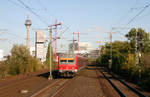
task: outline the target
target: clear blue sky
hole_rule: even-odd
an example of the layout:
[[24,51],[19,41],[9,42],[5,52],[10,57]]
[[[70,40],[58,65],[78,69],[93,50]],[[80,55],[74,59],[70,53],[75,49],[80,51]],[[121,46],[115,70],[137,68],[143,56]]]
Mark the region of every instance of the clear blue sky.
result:
[[[55,22],[55,18],[63,23],[62,29],[60,26],[59,30],[60,34],[64,26],[69,26],[69,30],[68,30],[62,35],[63,40],[61,40],[61,43],[67,48],[68,43],[72,41],[66,41],[72,39],[72,32],[77,31],[79,31],[85,34],[81,34],[80,41],[86,41],[91,42],[94,48],[98,48],[98,44],[95,42],[100,40],[103,41],[105,40],[108,41],[108,34],[104,32],[112,31],[111,30],[111,28],[114,27],[126,26],[130,19],[134,17],[144,6],[150,3],[150,1],[148,0],[22,0],[26,5],[30,6],[30,8],[40,16],[45,21],[49,24],[53,24]],[[20,4],[17,0],[1,0],[0,7],[0,29],[6,29],[8,30],[4,33],[0,33],[0,39],[8,39],[6,40],[0,40],[0,49],[1,49],[5,50],[5,54],[9,54],[8,53],[12,47],[12,44],[25,44],[26,32],[25,25],[24,25],[27,13],[28,15],[29,13],[32,23],[32,29],[41,28],[47,28],[47,25],[46,25],[42,22],[34,15]],[[146,31],[150,32],[150,24],[149,20],[150,16],[150,8],[147,8],[140,16],[135,19],[131,24],[127,25],[127,27],[141,27],[145,29]],[[32,42],[31,45],[34,46],[35,38],[35,31],[31,29],[30,37]],[[125,40],[125,38],[120,34],[114,34],[113,36],[113,40]],[[127,33],[128,29],[123,31],[118,29],[114,31],[119,31],[122,33]],[[48,32],[46,32],[47,34],[48,36]]]

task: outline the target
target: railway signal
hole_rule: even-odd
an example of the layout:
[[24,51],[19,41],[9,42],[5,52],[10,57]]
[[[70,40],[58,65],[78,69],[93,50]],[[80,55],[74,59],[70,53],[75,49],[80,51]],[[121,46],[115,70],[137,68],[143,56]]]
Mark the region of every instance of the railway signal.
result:
[[143,36],[142,32],[139,32],[139,30],[136,34],[136,51],[137,55],[136,53],[137,57],[137,63],[139,67],[139,80],[141,77],[141,54],[143,43],[142,45]]
[[142,46],[143,46],[142,42],[143,38],[142,32],[137,32],[137,48],[140,52],[142,50]]

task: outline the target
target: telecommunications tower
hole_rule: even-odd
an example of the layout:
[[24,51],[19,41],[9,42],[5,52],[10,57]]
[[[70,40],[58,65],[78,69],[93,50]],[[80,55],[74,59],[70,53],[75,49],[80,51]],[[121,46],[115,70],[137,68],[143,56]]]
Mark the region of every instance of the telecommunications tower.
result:
[[26,45],[29,50],[30,48],[30,43],[29,34],[31,23],[31,21],[28,14],[27,16],[27,20],[25,21],[26,31],[27,29],[27,34]]

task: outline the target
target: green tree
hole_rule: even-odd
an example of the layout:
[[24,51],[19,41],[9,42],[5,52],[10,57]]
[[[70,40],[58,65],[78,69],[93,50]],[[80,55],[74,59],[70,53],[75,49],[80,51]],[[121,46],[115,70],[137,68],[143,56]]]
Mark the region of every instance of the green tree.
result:
[[8,58],[4,63],[6,64],[4,65],[7,65],[9,69],[8,72],[8,74],[13,75],[21,74],[25,74],[41,69],[41,63],[33,57],[31,56],[29,50],[25,47],[27,46],[21,45],[14,45],[11,51],[11,56],[9,57]]
[[[138,74],[139,67],[141,68],[142,72],[141,71],[142,76],[141,79],[141,83],[138,85],[142,85],[140,86],[147,89],[150,89],[150,76],[149,78],[150,70],[150,60],[149,62],[150,54],[150,34],[144,30],[140,28],[137,29],[133,28],[124,36],[130,41],[115,41],[112,43],[112,47],[111,47],[110,43],[107,43],[102,47],[100,56],[99,57],[97,60],[97,62],[100,66],[104,66],[108,67],[110,58],[110,49],[112,48],[112,65],[111,69],[112,71],[122,75],[124,76],[124,74],[128,74],[128,78],[133,81],[136,82],[137,82],[139,77],[138,76],[139,72]],[[141,49],[138,48],[142,55],[141,60],[141,66],[137,65],[136,49],[137,51],[136,45],[141,47]]]
[[0,62],[0,78],[3,78],[7,76],[8,69],[7,65],[4,64],[4,62]]
[[[49,67],[49,64],[50,64],[50,43],[48,44],[47,53],[46,53],[46,61],[44,62],[45,63],[47,69],[51,68]],[[54,60],[53,60],[53,51],[51,50],[52,51],[51,54],[52,54],[52,66],[53,68],[57,68],[57,65],[56,64],[58,63],[54,62]],[[52,49],[52,48],[51,49]]]
[[150,34],[144,30],[140,28],[137,29],[137,30],[134,28],[133,28],[128,32],[130,33],[126,34],[126,36],[130,43],[130,47],[132,48],[128,49],[133,53],[135,53],[136,49],[136,38],[137,40],[136,36],[138,32],[140,32],[142,37],[141,43],[142,41],[142,45],[141,49],[142,47],[142,52],[145,53],[150,52]]
[[[115,70],[113,71],[118,72],[118,70],[120,70],[122,66],[126,61],[126,58],[128,54],[127,52],[128,50],[128,43],[126,42],[116,41],[112,43],[112,61],[113,59],[112,64],[112,70]],[[107,43],[106,45],[105,43],[105,47],[104,45],[101,50],[101,54],[99,58],[97,59],[97,63],[102,64],[100,65],[107,66],[108,68],[110,57],[110,51],[111,47],[109,43]]]

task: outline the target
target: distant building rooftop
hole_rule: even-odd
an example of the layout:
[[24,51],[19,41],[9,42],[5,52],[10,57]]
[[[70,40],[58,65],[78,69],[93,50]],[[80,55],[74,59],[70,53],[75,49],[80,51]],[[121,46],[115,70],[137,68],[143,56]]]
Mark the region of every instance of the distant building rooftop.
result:
[[[92,44],[89,42],[79,42],[79,53],[82,54],[88,53],[92,50],[93,50]],[[76,55],[78,52],[78,46],[76,42],[75,46],[75,50],[74,51]],[[69,51],[72,51],[72,44],[73,43],[69,44]]]

